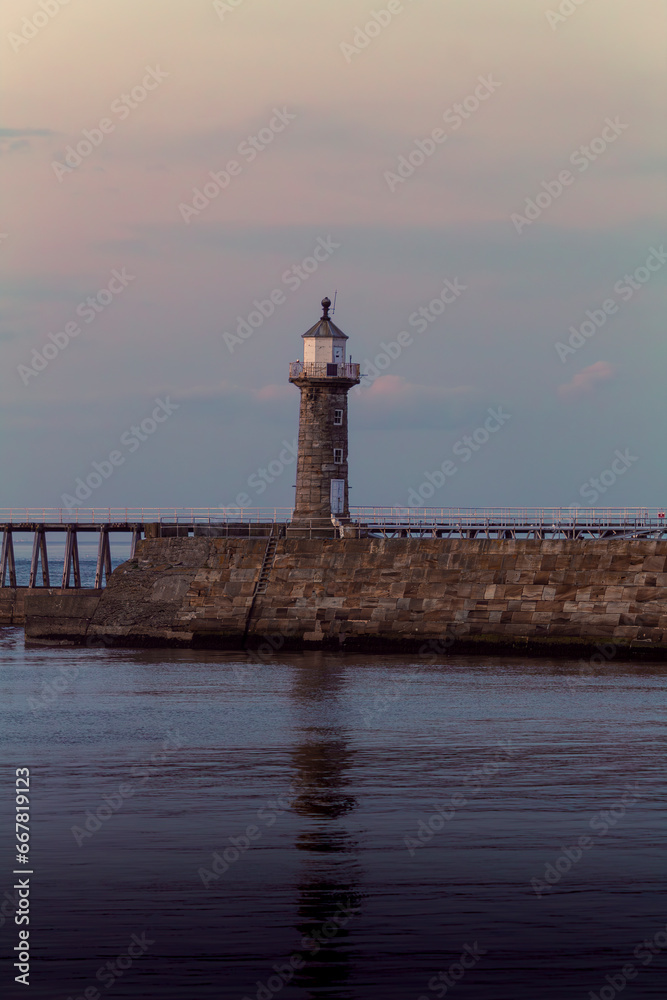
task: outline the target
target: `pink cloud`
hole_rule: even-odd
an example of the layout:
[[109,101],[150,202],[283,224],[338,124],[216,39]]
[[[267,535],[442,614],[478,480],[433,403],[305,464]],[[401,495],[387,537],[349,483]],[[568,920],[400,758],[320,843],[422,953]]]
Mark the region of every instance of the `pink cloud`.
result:
[[401,427],[427,427],[452,428],[463,424],[476,413],[480,405],[479,393],[473,386],[425,386],[410,382],[403,377],[394,375],[385,375],[376,378],[367,388],[363,386],[359,396],[352,390],[350,404],[352,416],[364,426]]
[[251,390],[252,395],[259,401],[265,402],[276,401],[287,399],[292,399],[294,395],[294,388],[290,385],[268,384],[257,390]]
[[450,399],[455,396],[462,396],[466,397],[474,391],[472,387],[468,386],[444,387],[420,385],[408,382],[404,377],[393,375],[378,376],[366,392],[366,398],[397,401],[428,398],[434,400]]
[[560,385],[557,391],[559,395],[564,397],[586,393],[593,390],[598,382],[603,382],[609,380],[615,374],[615,370],[611,364],[605,361],[599,361],[574,375],[570,382]]
[[410,392],[410,386],[403,377],[394,375],[378,376],[375,381],[370,385],[367,395],[370,397],[380,397],[405,395]]

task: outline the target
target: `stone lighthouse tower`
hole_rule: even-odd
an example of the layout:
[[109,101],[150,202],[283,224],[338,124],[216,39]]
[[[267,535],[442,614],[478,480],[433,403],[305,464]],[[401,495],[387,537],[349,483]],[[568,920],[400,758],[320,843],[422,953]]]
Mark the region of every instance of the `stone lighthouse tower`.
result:
[[333,514],[340,521],[349,520],[347,395],[350,389],[360,381],[360,365],[346,362],[346,336],[329,317],[331,301],[326,297],[322,302],[323,313],[319,321],[303,335],[303,361],[290,363],[289,381],[298,386],[301,393],[295,507],[291,529],[324,529],[330,534]]

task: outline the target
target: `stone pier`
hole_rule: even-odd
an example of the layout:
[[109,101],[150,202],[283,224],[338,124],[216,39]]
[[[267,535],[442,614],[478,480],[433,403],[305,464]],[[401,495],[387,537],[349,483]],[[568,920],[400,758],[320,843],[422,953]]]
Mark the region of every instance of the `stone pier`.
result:
[[36,594],[26,611],[27,641],[84,643],[102,641],[111,645],[240,648],[261,644],[268,636],[278,637],[281,647],[379,651],[420,651],[435,642],[452,651],[509,652],[579,655],[609,644],[622,655],[664,659],[667,653],[667,540],[576,540],[317,538],[280,537],[271,541],[274,551],[270,569],[266,569],[267,538],[164,538],[139,541],[134,558],[115,569],[105,590],[87,593],[85,608],[76,598],[64,603],[53,591]]

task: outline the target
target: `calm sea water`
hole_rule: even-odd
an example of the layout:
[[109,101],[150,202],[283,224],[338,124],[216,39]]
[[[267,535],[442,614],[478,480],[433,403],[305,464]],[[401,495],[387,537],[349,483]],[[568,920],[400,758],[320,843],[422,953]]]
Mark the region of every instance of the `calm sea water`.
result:
[[[83,587],[94,587],[96,568],[96,548],[88,545],[80,547],[80,561],[81,583]],[[62,580],[64,555],[63,546],[50,544],[48,553],[49,575],[51,587],[60,587]],[[30,576],[31,554],[26,546],[16,546],[15,554],[17,586],[28,586]],[[111,546],[112,566],[113,570],[129,557],[129,547],[116,544]],[[40,562],[38,569],[38,585],[42,585],[42,571]],[[70,573],[70,583],[73,587],[73,574]]]
[[[663,819],[665,666],[457,658],[433,664],[414,658],[276,653],[257,665],[241,654],[105,650],[24,649],[21,630],[0,628],[0,712],[3,746],[0,864],[2,997],[104,997],[262,1000],[320,998],[519,1000],[609,999],[633,967],[623,998],[664,998],[667,949]],[[18,929],[13,922],[13,783],[18,766],[31,769],[31,989],[15,984],[11,957]]]

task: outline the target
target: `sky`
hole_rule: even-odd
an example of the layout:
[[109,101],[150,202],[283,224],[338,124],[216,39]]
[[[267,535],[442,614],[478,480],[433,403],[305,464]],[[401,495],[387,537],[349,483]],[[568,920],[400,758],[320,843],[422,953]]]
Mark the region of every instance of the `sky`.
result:
[[664,40],[667,9],[650,0],[318,0],[4,0],[0,14],[4,103],[0,128],[2,299],[0,322],[0,506],[291,507],[300,394],[288,381],[288,364],[302,357],[301,335],[320,317],[320,299],[337,291],[335,322],[349,335],[348,350],[367,376],[350,395],[350,498],[354,506],[667,506],[664,307],[667,264]]

